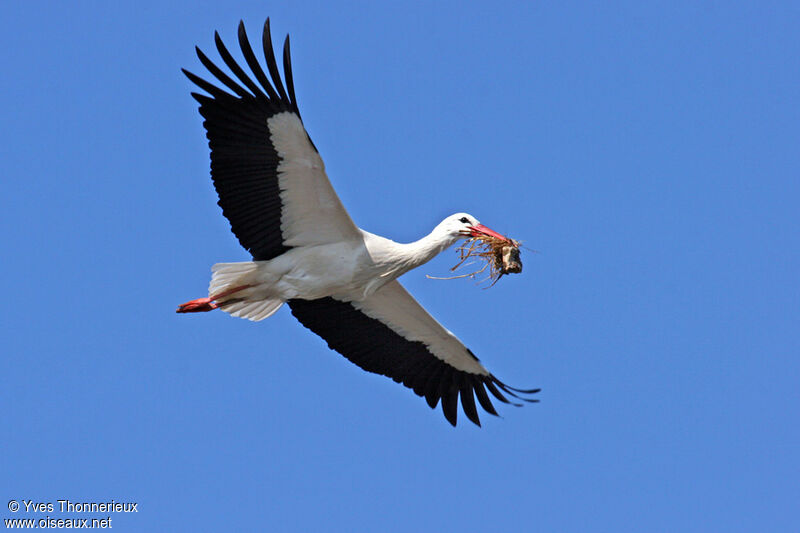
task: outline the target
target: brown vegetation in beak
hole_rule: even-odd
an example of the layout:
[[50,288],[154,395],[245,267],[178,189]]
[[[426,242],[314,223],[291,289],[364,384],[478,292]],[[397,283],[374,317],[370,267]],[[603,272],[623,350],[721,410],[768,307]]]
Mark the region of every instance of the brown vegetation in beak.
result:
[[520,258],[520,242],[507,238],[500,238],[490,235],[479,233],[473,233],[471,237],[462,243],[456,250],[459,255],[459,262],[450,271],[455,271],[463,266],[474,264],[474,262],[466,263],[470,258],[478,258],[486,263],[479,270],[466,274],[443,278],[428,277],[434,279],[455,279],[468,277],[473,278],[489,269],[489,276],[479,282],[491,280],[489,287],[493,286],[504,274],[519,273],[523,270]]

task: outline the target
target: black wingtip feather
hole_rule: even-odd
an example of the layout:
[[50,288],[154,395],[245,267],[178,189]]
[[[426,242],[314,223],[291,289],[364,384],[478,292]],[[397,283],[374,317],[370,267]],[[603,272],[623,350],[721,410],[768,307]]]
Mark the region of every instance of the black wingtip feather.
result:
[[194,92],[189,93],[201,106],[209,102],[209,101],[213,101],[213,98],[209,97],[209,96]]
[[490,376],[491,381],[506,393],[515,398],[528,403],[538,403],[540,400],[533,398],[527,398],[521,395],[523,394],[533,394],[537,393],[542,389],[520,389],[508,386],[493,376]]
[[200,77],[185,69],[181,69],[190,81],[217,99],[234,98],[234,96],[220,89],[214,85]]
[[291,63],[290,42],[289,34],[287,35],[285,40],[283,52],[284,74],[287,89],[292,108],[299,117],[300,115],[295,94],[295,93]]
[[427,403],[431,409],[435,409],[438,404],[439,400],[439,396],[437,395],[427,395],[426,394],[425,399]]
[[209,71],[216,78],[232,91],[242,98],[253,98],[253,96],[233,80],[218,67],[196,46],[196,53],[201,62]]
[[494,376],[491,376],[495,383],[501,386],[505,389],[512,390],[518,393],[529,394],[534,394],[540,392],[542,388],[525,389],[521,389],[509,386],[498,379]]
[[443,365],[438,365],[430,375],[425,386],[424,393],[429,406],[434,409],[438,403],[440,397],[439,390],[439,385],[446,367]]
[[461,404],[464,412],[468,419],[478,426],[480,427],[481,425],[474,397],[471,383],[466,375],[462,375],[461,378],[462,383],[460,389]]
[[445,417],[451,425],[455,427],[457,425],[458,403],[458,388],[452,388],[441,397],[442,410]]
[[501,402],[519,407],[522,405],[511,401],[506,398],[497,388],[494,383],[490,379],[486,379],[484,382],[487,388],[495,397],[501,401]]
[[499,416],[494,407],[485,389],[482,381],[476,376],[472,378],[473,384],[473,388],[477,397],[479,402],[484,410],[491,414],[495,416]]
[[275,57],[269,23],[269,19],[267,19],[265,23],[264,30],[262,37],[262,46],[264,50],[265,57],[269,71],[276,89],[282,100],[288,100],[278,69]]
[[256,83],[255,84],[252,80],[238,64],[234,59],[232,55],[225,46],[217,31],[215,33],[215,44],[218,52],[225,63],[239,80],[258,98],[266,99],[266,96]]
[[279,97],[263,70],[254,53],[250,44],[243,21],[240,21],[238,29],[238,40],[245,59],[256,78],[266,92],[270,100],[278,100]]
[[539,401],[538,399],[534,399],[522,397],[513,392],[501,387],[503,391],[510,395],[512,397],[521,401],[529,403],[538,403]]

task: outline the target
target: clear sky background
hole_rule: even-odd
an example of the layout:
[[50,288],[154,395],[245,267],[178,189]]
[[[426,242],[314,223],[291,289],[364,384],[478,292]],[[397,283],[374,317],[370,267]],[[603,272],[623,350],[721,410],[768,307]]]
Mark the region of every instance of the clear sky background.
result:
[[[78,516],[7,511],[7,500],[136,501],[139,513],[112,515],[114,531],[560,531],[658,531],[795,532],[800,530],[800,214],[800,9],[796,2],[514,3],[443,3],[189,2],[5,2],[0,3],[0,200],[2,305],[0,309],[0,517]],[[425,274],[444,276],[457,259],[452,250],[401,279],[422,304],[469,345],[492,372],[512,386],[542,386],[541,404],[505,408],[477,429],[462,416],[455,429],[409,390],[351,365],[296,322],[286,309],[257,325],[219,313],[175,315],[176,304],[205,294],[213,262],[248,260],[220,213],[209,177],[207,142],[181,66],[202,74],[194,44],[214,58],[213,30],[235,49],[236,25],[243,18],[254,41],[268,15],[277,41],[290,32],[299,107],[340,196],[359,226],[402,242],[418,239],[449,213],[466,211],[538,252],[523,252],[524,272],[483,291],[468,280],[432,281]]]

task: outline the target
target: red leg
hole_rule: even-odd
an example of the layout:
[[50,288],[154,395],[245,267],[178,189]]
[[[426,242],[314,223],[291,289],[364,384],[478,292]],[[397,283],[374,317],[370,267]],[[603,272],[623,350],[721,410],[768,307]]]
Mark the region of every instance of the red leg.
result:
[[180,305],[176,311],[178,313],[205,312],[218,308],[220,306],[214,301],[251,287],[251,285],[244,285],[204,298],[200,298],[192,300]]
[[201,298],[189,301],[180,305],[176,311],[178,313],[205,312],[210,311],[217,308],[218,306],[211,298],[207,297],[205,298]]

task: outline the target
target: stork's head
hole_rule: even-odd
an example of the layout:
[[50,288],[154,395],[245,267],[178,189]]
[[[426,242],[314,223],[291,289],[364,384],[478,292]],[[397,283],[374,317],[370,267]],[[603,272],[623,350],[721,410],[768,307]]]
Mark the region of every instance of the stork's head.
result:
[[489,236],[504,240],[508,240],[508,238],[483,225],[474,217],[466,213],[456,213],[446,218],[439,226],[456,240],[460,238],[465,238],[478,236],[482,235]]

